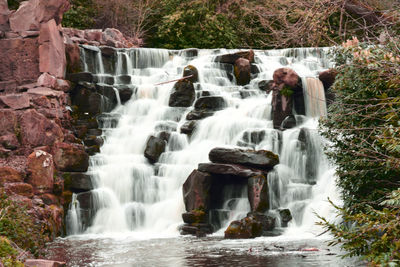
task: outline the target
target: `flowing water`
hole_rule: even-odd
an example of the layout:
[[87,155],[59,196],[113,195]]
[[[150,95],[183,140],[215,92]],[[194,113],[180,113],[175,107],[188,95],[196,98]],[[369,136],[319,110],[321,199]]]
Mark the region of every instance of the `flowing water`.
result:
[[[337,251],[331,253],[324,243],[330,236],[316,237],[322,230],[314,225],[317,220],[315,212],[333,220],[335,215],[327,200],[329,196],[335,203],[339,202],[335,186],[334,167],[330,165],[323,153],[323,139],[317,134],[318,117],[326,115],[325,98],[322,83],[316,79],[318,72],[328,68],[330,64],[326,57],[327,49],[290,49],[255,52],[256,71],[249,85],[239,87],[230,73],[232,66],[213,62],[217,55],[235,52],[223,50],[194,50],[171,51],[159,49],[141,49],[119,50],[111,68],[104,65],[100,51],[92,47],[84,47],[81,51],[85,70],[98,75],[98,83],[102,83],[110,76],[114,76],[116,91],[123,75],[130,77],[133,96],[126,104],[117,106],[110,115],[119,119],[115,128],[108,122],[102,124],[105,141],[100,153],[91,157],[89,172],[95,188],[92,192],[92,217],[89,223],[82,221],[80,204],[75,195],[67,217],[67,230],[70,236],[65,239],[59,239],[49,247],[48,254],[51,258],[67,260],[69,266],[216,266],[236,264],[246,266],[316,266],[325,265],[338,266]],[[182,185],[190,173],[200,163],[208,162],[208,152],[215,147],[238,147],[269,150],[280,155],[280,163],[268,174],[271,214],[282,208],[290,208],[293,218],[287,228],[279,228],[283,234],[277,237],[264,237],[253,240],[222,240],[223,232],[230,221],[245,217],[250,208],[245,192],[238,188],[226,189],[223,193],[224,203],[220,206],[227,216],[218,220],[221,229],[210,237],[200,239],[179,236],[178,227],[183,223],[181,215],[184,211]],[[299,126],[282,132],[274,129],[271,119],[271,107],[272,93],[268,94],[258,88],[259,81],[272,80],[273,71],[281,67],[290,67],[301,76],[305,98],[306,116],[296,115]],[[197,98],[203,95],[222,96],[226,103],[226,107],[198,123],[191,137],[179,132],[186,120],[186,115],[195,108],[176,108],[167,106],[174,83],[162,83],[182,77],[183,68],[190,64],[199,70],[199,82],[195,84]],[[167,147],[156,164],[152,165],[144,156],[146,142],[151,135],[157,136],[163,131],[172,132]],[[308,247],[319,247],[317,252],[304,251]],[[341,261],[341,266],[355,264],[348,261]]]

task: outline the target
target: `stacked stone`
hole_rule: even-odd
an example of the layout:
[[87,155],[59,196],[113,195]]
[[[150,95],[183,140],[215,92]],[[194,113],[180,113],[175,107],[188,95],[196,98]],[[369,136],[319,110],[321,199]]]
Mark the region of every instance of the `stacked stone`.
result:
[[[220,148],[215,148],[210,151],[209,156],[211,163],[202,163],[198,165],[198,169],[194,170],[188,177],[183,186],[183,193],[186,212],[182,216],[185,223],[180,229],[181,234],[190,234],[199,236],[203,236],[210,233],[214,230],[209,219],[209,214],[213,210],[215,202],[220,202],[220,198],[223,187],[232,183],[247,184],[248,198],[250,204],[251,210],[247,217],[240,221],[234,221],[225,233],[226,238],[250,238],[259,236],[275,227],[275,219],[264,214],[269,210],[269,199],[267,175],[279,161],[279,157],[270,151],[262,150],[251,150]],[[248,230],[253,227],[258,227],[258,231]]]

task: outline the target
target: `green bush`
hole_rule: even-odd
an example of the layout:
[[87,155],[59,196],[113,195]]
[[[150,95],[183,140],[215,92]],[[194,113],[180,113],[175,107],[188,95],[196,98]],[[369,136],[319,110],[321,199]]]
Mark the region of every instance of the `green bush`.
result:
[[63,19],[62,23],[63,27],[68,27],[80,29],[89,29],[93,27],[95,23],[95,18],[97,15],[96,8],[92,0],[71,0],[71,8],[63,15]]
[[[393,39],[384,45],[361,44],[354,38],[335,50],[333,54],[337,67],[338,75],[332,89],[336,99],[329,108],[327,118],[321,120],[321,132],[330,142],[327,148],[327,153],[331,160],[335,162],[337,167],[337,183],[341,191],[344,202],[344,207],[335,206],[338,210],[343,222],[339,224],[333,224],[323,218],[319,224],[323,226],[333,234],[335,238],[330,245],[341,244],[348,253],[344,256],[360,256],[374,265],[383,266],[400,266],[400,189],[400,109],[400,52],[396,45],[398,41]],[[388,199],[382,202],[384,198]]]

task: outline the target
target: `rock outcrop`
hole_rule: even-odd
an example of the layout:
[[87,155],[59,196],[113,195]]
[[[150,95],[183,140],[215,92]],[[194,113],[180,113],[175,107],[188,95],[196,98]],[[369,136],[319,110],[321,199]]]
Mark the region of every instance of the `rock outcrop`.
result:
[[220,226],[219,222],[215,222],[210,218],[210,214],[216,213],[221,207],[217,206],[224,203],[222,191],[228,186],[240,189],[247,188],[248,196],[247,194],[251,209],[251,213],[245,218],[239,221],[232,222],[231,226],[227,229],[226,238],[251,238],[265,234],[274,228],[276,220],[269,216],[265,215],[269,208],[269,197],[267,177],[270,170],[280,162],[278,156],[269,151],[259,150],[261,151],[221,148],[215,148],[210,151],[209,156],[212,163],[202,163],[198,165],[198,169],[194,170],[188,177],[183,186],[183,195],[186,212],[182,216],[185,224],[180,227],[181,234],[190,234],[198,236],[203,236],[212,232],[215,228]]

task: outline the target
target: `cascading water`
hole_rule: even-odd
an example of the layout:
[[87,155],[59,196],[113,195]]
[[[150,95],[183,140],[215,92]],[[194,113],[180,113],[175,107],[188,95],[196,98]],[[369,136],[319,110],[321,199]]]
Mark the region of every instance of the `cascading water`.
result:
[[[326,49],[290,49],[255,52],[255,60],[258,72],[247,86],[237,86],[234,78],[229,76],[226,70],[230,66],[214,62],[215,55],[236,52],[221,50],[195,50],[199,55],[192,55],[191,50],[173,51],[157,49],[142,49],[118,50],[113,73],[108,73],[102,62],[101,51],[90,47],[83,47],[81,51],[85,70],[96,74],[101,84],[110,76],[114,77],[114,87],[118,88],[122,75],[129,75],[134,94],[125,105],[118,105],[110,114],[119,117],[117,128],[110,128],[110,124],[103,124],[105,142],[99,153],[91,157],[89,172],[95,188],[92,193],[94,215],[88,228],[83,229],[76,197],[69,212],[69,234],[130,232],[155,236],[176,235],[178,226],[182,223],[181,215],[184,210],[182,194],[182,185],[190,173],[199,163],[208,162],[208,154],[211,148],[240,146],[248,148],[269,150],[280,155],[280,164],[268,175],[271,209],[290,208],[294,219],[288,230],[313,226],[315,221],[314,210],[323,215],[330,214],[326,200],[329,194],[335,198],[334,171],[323,155],[323,142],[317,132],[317,117],[326,115],[323,88],[315,79],[318,71],[328,68],[330,63],[325,56]],[[306,101],[306,116],[296,115],[297,121],[304,121],[300,126],[282,132],[274,129],[271,117],[271,105],[272,95],[259,90],[258,83],[263,80],[272,80],[273,72],[280,67],[290,67],[302,77]],[[197,98],[203,95],[222,96],[227,104],[225,108],[198,122],[191,138],[179,131],[186,120],[186,115],[194,108],[177,108],[168,106],[168,100],[174,83],[162,83],[182,77],[182,69],[189,64],[195,66],[199,72],[199,82],[195,84]],[[151,164],[144,156],[146,143],[150,135],[159,136],[163,131],[169,132],[170,136],[166,150],[155,165]],[[230,212],[229,220],[243,218],[249,209],[247,198],[241,193],[237,194],[228,191],[221,209]]]

